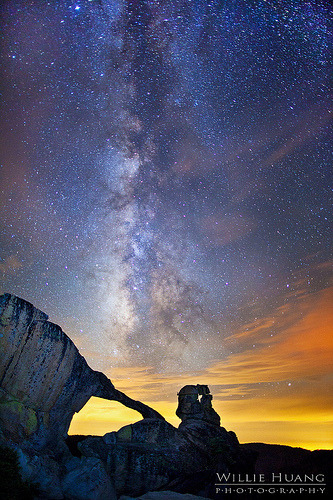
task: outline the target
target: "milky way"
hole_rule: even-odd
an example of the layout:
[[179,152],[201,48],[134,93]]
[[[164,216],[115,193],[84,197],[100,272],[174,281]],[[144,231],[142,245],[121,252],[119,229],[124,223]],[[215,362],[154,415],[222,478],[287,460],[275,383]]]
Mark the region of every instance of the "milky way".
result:
[[[48,313],[77,342],[92,366],[103,369],[121,365],[147,365],[157,372],[181,373],[202,368],[245,347],[223,341],[252,322],[280,316],[280,307],[329,287],[330,231],[331,114],[329,29],[331,20],[328,3],[316,1],[289,1],[155,0],[15,1],[3,2],[1,186],[2,251],[0,265],[2,276],[1,292],[14,292]],[[265,343],[299,317],[295,316],[262,330]]]

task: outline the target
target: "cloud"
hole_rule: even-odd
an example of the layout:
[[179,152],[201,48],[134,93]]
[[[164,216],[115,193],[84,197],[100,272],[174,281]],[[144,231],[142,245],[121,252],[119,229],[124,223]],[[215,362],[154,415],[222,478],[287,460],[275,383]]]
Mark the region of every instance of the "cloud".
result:
[[[158,410],[174,425],[178,426],[179,420],[175,415],[177,404],[177,393],[182,386],[197,383],[208,384],[214,397],[213,404],[222,419],[222,425],[236,432],[241,442],[262,441],[311,448],[330,448],[329,422],[333,420],[332,409],[326,394],[332,385],[332,370],[333,348],[332,335],[333,313],[331,306],[333,295],[333,287],[295,300],[293,308],[298,309],[291,320],[283,322],[284,313],[288,316],[286,307],[280,307],[275,320],[279,323],[274,340],[268,343],[267,331],[271,331],[273,317],[268,317],[247,325],[225,340],[228,345],[234,339],[238,347],[238,353],[230,355],[223,360],[212,364],[205,369],[184,373],[158,373],[153,366],[114,367],[108,374],[116,387],[134,398],[138,398]],[[96,424],[96,432],[104,433],[129,422],[132,417],[127,415],[127,410],[122,413],[123,418],[116,412],[99,410],[99,419],[104,421]],[[82,419],[81,431],[91,433],[95,416]],[[250,350],[249,343],[258,342],[258,347]]]
[[318,104],[313,106],[309,109],[302,113],[296,124],[283,131],[283,135],[288,138],[283,140],[282,133],[280,137],[282,144],[273,151],[270,156],[264,160],[262,166],[268,166],[277,163],[293,153],[298,149],[304,147],[308,141],[314,137],[324,133],[329,123],[333,119],[331,109],[321,107],[321,109]]
[[[271,327],[271,320],[262,323],[259,328],[255,323],[249,330],[249,335],[253,341],[253,336],[260,337],[262,345],[255,349],[247,349],[239,354],[229,356],[227,360],[209,367],[208,371],[211,375],[225,383],[233,383],[236,378],[239,383],[252,383],[284,380],[289,378],[296,379],[324,375],[333,369],[333,338],[332,334],[333,312],[331,307],[333,296],[333,287],[317,293],[306,296],[299,305],[294,305],[301,308],[301,317],[284,330],[280,330],[270,344],[266,329]],[[245,331],[235,333],[235,340],[241,341],[246,345],[247,336]]]

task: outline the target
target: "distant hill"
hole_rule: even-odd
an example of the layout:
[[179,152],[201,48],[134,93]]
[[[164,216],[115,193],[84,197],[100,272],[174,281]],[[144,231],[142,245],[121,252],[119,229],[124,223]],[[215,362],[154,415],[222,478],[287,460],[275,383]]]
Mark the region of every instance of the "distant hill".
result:
[[[290,474],[299,475],[304,479],[304,475],[314,474],[314,476],[323,474],[325,478],[326,487],[324,496],[332,494],[333,490],[333,450],[318,450],[312,451],[301,448],[296,448],[288,446],[282,445],[259,443],[247,443],[241,445],[241,449],[257,454],[255,465],[255,474],[265,474],[265,477],[271,477],[272,473],[277,474],[288,475],[287,480],[291,478]],[[320,499],[323,495],[316,494]]]

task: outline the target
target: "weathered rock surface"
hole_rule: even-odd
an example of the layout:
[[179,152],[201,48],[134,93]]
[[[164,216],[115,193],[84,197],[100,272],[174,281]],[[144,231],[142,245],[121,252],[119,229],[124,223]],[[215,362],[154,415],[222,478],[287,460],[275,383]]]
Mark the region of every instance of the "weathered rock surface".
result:
[[178,434],[177,429],[167,422],[155,419],[147,419],[124,427],[117,432],[109,433],[102,437],[91,437],[79,443],[78,448],[84,456],[100,457],[104,461],[107,471],[113,479],[117,494],[130,494],[139,495],[147,491],[157,489],[165,485],[184,468],[184,458],[178,447],[182,444]]
[[[213,493],[215,472],[239,471],[243,466],[239,443],[234,433],[228,432],[220,425],[220,418],[212,406],[212,397],[207,386],[199,385],[185,386],[179,393],[179,402],[177,413],[182,421],[178,429],[167,422],[156,411],[140,402],[135,401],[116,389],[105,375],[90,368],[73,343],[59,326],[49,322],[47,315],[20,298],[7,294],[0,297],[0,444],[11,447],[17,451],[23,478],[39,485],[40,498],[58,500],[114,500],[122,495],[138,498],[143,495],[145,500],[156,498],[182,498],[190,500],[188,495],[184,497],[177,494],[193,494],[214,499]],[[66,443],[70,442],[67,433],[73,414],[81,409],[91,396],[118,401],[142,414],[144,419],[101,437],[88,437],[81,439],[72,455]]]
[[113,432],[101,437],[89,437],[83,440],[77,445],[82,455],[89,457],[99,457],[104,463],[107,471],[113,479],[114,484],[117,495],[134,495],[139,496],[150,490],[173,489],[179,492],[187,492],[189,488],[193,488],[193,493],[198,493],[206,488],[207,481],[214,485],[214,471],[226,472],[240,462],[240,450],[238,441],[234,433],[228,432],[222,427],[197,420],[187,420],[177,429],[165,421],[154,419],[146,419],[124,427],[117,432]]
[[46,454],[38,455],[34,455],[23,452],[20,448],[16,448],[18,455],[23,479],[32,484],[37,485],[37,489],[42,499],[59,500],[67,499],[74,500],[116,500],[117,497],[110,477],[106,471],[103,462],[97,458],[90,458],[82,457],[81,459],[64,454],[60,457],[56,458]]
[[55,447],[65,438],[74,413],[79,411],[92,396],[117,401],[141,413],[143,417],[163,418],[159,413],[140,402],[133,400],[115,388],[112,383],[105,375],[90,368],[73,343],[60,327],[48,321],[47,315],[37,309],[31,304],[10,294],[4,294],[0,299],[0,425],[4,437],[27,448],[34,450]]
[[207,385],[202,385],[199,384],[195,385],[186,385],[178,392],[178,407],[175,414],[184,422],[189,419],[202,421],[219,426],[220,424],[220,416],[215,411],[212,406],[212,400],[213,398]]
[[157,412],[139,401],[135,401],[116,389],[105,375],[90,368],[73,343],[60,327],[48,321],[48,316],[24,300],[9,294],[0,297],[0,443],[8,445],[17,451],[24,478],[38,484],[43,498],[58,499],[89,500],[93,499],[110,500],[115,498],[114,488],[103,463],[99,457],[76,459],[75,468],[68,471],[68,464],[73,464],[71,455],[65,443],[65,439],[74,413],[79,411],[92,396],[117,401],[141,413],[144,418],[148,417],[163,421],[163,417]]
[[102,461],[97,458],[86,458],[80,459],[74,458],[66,464],[67,472],[62,481],[62,488],[65,498],[70,498],[74,500],[115,500],[117,499],[113,485],[109,476],[106,471]]

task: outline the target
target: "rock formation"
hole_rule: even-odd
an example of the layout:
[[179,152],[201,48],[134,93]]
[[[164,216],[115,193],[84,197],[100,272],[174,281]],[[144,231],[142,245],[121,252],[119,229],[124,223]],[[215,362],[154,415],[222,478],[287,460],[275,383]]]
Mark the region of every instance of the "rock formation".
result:
[[220,426],[220,417],[215,411],[212,406],[212,400],[213,398],[207,385],[201,385],[197,384],[196,386],[192,385],[186,385],[178,392],[178,407],[175,414],[184,422],[190,419],[200,420]]
[[[73,343],[59,326],[49,322],[47,315],[37,309],[31,304],[10,294],[0,296],[0,445],[9,447],[17,453],[22,472],[23,478],[37,484],[41,498],[59,500],[114,500],[122,495],[137,497],[151,491],[161,490],[199,494],[212,498],[209,485],[213,485],[215,470],[222,472],[229,471],[241,466],[242,460],[238,441],[234,433],[226,431],[220,424],[220,418],[212,407],[212,396],[206,385],[189,385],[180,390],[177,414],[182,421],[178,429],[167,423],[159,413],[139,401],[135,401],[116,389],[106,376],[90,368]],[[91,396],[118,401],[142,414],[145,419],[100,437],[83,437],[72,454],[73,442],[67,433],[73,414],[81,409]]]
[[116,389],[112,383],[105,375],[90,368],[73,343],[60,327],[48,321],[48,316],[25,301],[8,293],[0,297],[0,412],[0,424],[3,435],[15,443],[25,444],[26,448],[41,449],[58,445],[66,436],[74,413],[80,411],[91,396],[117,401],[141,413],[143,417],[164,419],[157,411],[140,402],[135,401]]
[[239,443],[235,435],[226,431],[223,427],[214,426],[197,421],[194,425],[185,426],[181,429],[175,428],[167,422],[155,419],[146,419],[124,427],[117,432],[109,433],[102,437],[87,437],[78,444],[78,448],[84,457],[99,458],[104,462],[108,474],[112,477],[117,495],[127,495],[137,497],[148,491],[161,490],[173,490],[177,492],[198,494],[209,497],[214,484],[214,471],[225,472],[232,470],[240,459]]

